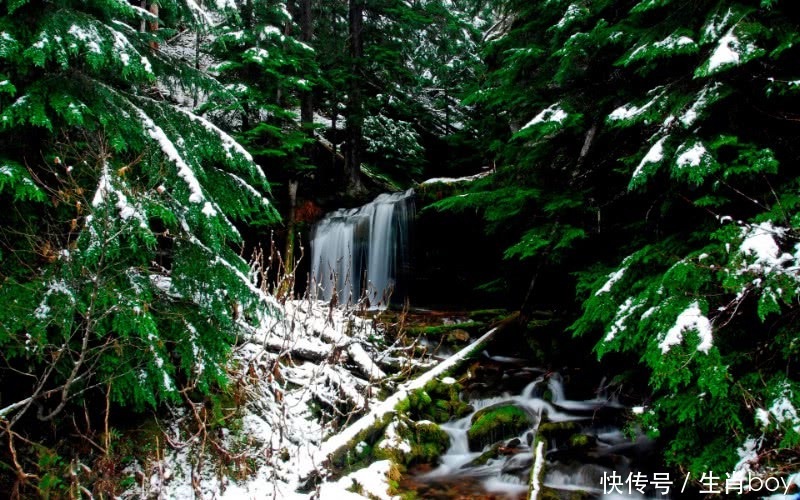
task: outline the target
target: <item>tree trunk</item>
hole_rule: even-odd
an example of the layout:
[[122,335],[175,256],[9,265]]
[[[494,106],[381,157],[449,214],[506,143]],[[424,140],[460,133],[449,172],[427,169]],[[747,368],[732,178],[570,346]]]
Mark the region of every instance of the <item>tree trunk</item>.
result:
[[[140,22],[140,26],[139,31],[143,33],[146,32],[146,21],[143,17]],[[140,5],[141,8],[145,10],[147,9],[147,5],[146,0],[141,0]]]
[[[301,30],[300,37],[300,41],[305,43],[310,46],[312,45],[313,31],[312,6],[312,0],[300,0],[300,26]],[[309,90],[303,90],[301,93],[301,123],[306,126],[310,127],[313,122],[313,93]]]
[[[284,267],[287,275],[294,273],[295,263],[296,200],[299,183],[298,179],[290,179],[288,183],[289,209]],[[312,9],[312,0],[300,0],[299,10],[300,40],[310,46],[313,38]],[[313,141],[313,94],[305,89],[301,94],[301,123],[309,137]],[[309,158],[312,150],[308,144],[303,146],[303,156]]]
[[289,212],[287,224],[287,229],[286,246],[284,266],[285,274],[290,275],[294,270],[294,260],[295,236],[296,226],[295,222],[296,216],[296,198],[299,182],[296,180],[290,180],[288,184],[289,206]]
[[363,60],[363,41],[362,37],[363,25],[363,0],[349,0],[349,44],[351,63],[350,86],[347,105],[345,156],[345,183],[347,195],[357,195],[364,192],[364,188],[361,182],[360,170],[362,142],[363,108],[360,77]]
[[[150,13],[153,14],[157,19],[159,15],[159,5],[156,3],[151,3],[149,9]],[[156,31],[159,29],[159,25],[158,21],[154,21],[149,23],[149,31]],[[150,47],[153,49],[158,49],[159,47],[158,43],[154,41],[150,41]]]

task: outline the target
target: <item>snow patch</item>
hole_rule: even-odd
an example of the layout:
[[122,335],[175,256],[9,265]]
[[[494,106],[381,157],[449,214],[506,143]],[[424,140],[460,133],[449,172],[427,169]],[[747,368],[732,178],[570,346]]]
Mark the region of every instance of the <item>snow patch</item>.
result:
[[152,66],[149,60],[146,56],[141,56],[140,61],[144,69],[147,73],[153,73]]
[[[389,500],[397,498],[388,494],[389,487],[388,476],[392,466],[391,460],[381,460],[373,463],[368,467],[356,471],[343,477],[335,483],[323,483],[319,492],[319,499],[355,499],[362,500],[366,497],[381,500]],[[356,494],[351,491],[357,483],[360,488],[360,494]]]
[[632,178],[635,179],[641,175],[644,168],[648,164],[660,162],[664,156],[664,150],[663,145],[669,136],[664,136],[654,144],[643,158],[633,173]]
[[381,449],[388,450],[392,449],[400,451],[404,453],[411,453],[412,449],[411,445],[401,437],[398,431],[398,426],[405,424],[400,424],[394,419],[387,427],[384,434],[384,440],[382,440],[378,446]]
[[700,339],[700,343],[696,350],[707,354],[712,345],[712,327],[710,322],[706,316],[701,312],[698,302],[694,302],[677,317],[675,325],[669,330],[664,338],[659,344],[662,354],[666,354],[670,349],[674,345],[680,344],[683,339],[683,332],[692,330],[696,331]]
[[641,115],[656,104],[666,94],[662,86],[660,86],[648,91],[648,95],[653,95],[652,99],[640,107],[630,103],[617,108],[608,115],[608,120],[612,121],[631,120]]
[[737,452],[739,456],[739,460],[735,466],[733,472],[729,474],[729,481],[736,483],[741,482],[749,490],[748,479],[748,475],[755,475],[754,467],[758,462],[758,450],[761,445],[762,438],[757,439],[749,436]]
[[542,123],[556,123],[561,124],[569,115],[560,107],[560,103],[555,103],[543,110],[538,114],[524,126],[520,130],[524,130],[535,125]]
[[613,340],[617,334],[625,330],[625,323],[635,310],[641,307],[642,303],[633,304],[633,297],[628,297],[624,303],[620,305],[616,314],[614,323],[612,325],[604,340],[606,342]]
[[627,270],[627,267],[623,267],[618,270],[609,274],[608,277],[609,278],[601,288],[595,292],[595,296],[599,296],[605,293],[610,292],[614,284],[620,280],[624,275]]
[[691,127],[696,121],[700,114],[704,111],[708,104],[709,99],[713,98],[722,85],[718,82],[716,82],[712,85],[706,86],[701,90],[698,93],[692,105],[680,118],[680,120],[686,128]]
[[795,432],[800,432],[800,420],[796,409],[791,400],[793,394],[788,383],[785,383],[782,395],[775,399],[767,412],[780,424],[787,423],[792,426]]
[[701,142],[696,142],[689,148],[683,151],[678,157],[676,163],[679,168],[694,167],[700,166],[704,157],[709,153]]
[[751,43],[743,43],[734,33],[735,26],[729,30],[719,41],[718,45],[712,53],[707,64],[707,69],[709,74],[713,73],[725,67],[738,65],[752,58],[751,56],[757,52],[757,47]]
[[68,33],[82,42],[90,52],[97,54],[102,54],[102,50],[100,46],[103,40],[99,35],[95,27],[90,25],[83,27],[76,25],[72,25],[68,31]]
[[557,28],[562,29],[566,27],[566,26],[579,18],[581,14],[581,8],[576,4],[572,4],[568,6],[568,7],[564,15],[560,21],[556,25]]
[[440,183],[445,184],[453,184],[465,182],[469,182],[491,175],[492,171],[486,171],[470,176],[466,176],[457,178],[443,177],[431,178],[424,181],[419,184],[423,185],[436,184]]
[[[250,380],[245,391],[250,397],[243,410],[241,432],[225,432],[224,443],[233,452],[245,442],[257,469],[252,477],[238,481],[219,475],[212,460],[197,470],[196,454],[203,445],[197,437],[186,440],[186,446],[168,451],[162,460],[143,472],[148,479],[143,486],[137,486],[120,495],[124,499],[148,497],[194,499],[196,488],[203,492],[202,497],[227,499],[262,498],[296,499],[309,497],[296,491],[310,472],[319,469],[330,452],[331,440],[324,442],[326,436],[340,432],[335,423],[321,419],[313,413],[320,405],[324,408],[340,407],[347,400],[355,413],[382,405],[368,382],[346,367],[357,364],[352,357],[352,345],[356,344],[372,358],[387,357],[397,349],[371,345],[371,339],[377,335],[371,320],[361,318],[341,309],[331,309],[325,302],[304,300],[273,305],[280,310],[276,314],[263,317],[260,327],[255,329],[244,324],[243,344],[236,348],[234,365],[241,367],[243,380]],[[351,492],[354,480],[359,484],[364,495],[387,499],[389,462],[379,462],[335,482],[323,482],[320,486],[323,498],[364,498]],[[276,360],[298,351],[320,361],[310,362],[295,358],[292,364],[276,364]],[[151,280],[164,289],[171,290],[169,278],[153,276]],[[175,424],[167,431],[173,441],[184,440]],[[198,358],[195,373],[203,369],[201,352],[194,351]],[[404,359],[419,367],[428,367],[429,363]],[[186,323],[191,336],[195,335],[195,327]],[[336,361],[329,356],[334,351],[341,352]],[[275,366],[280,366],[280,380],[275,373]],[[132,476],[137,467],[126,470]],[[174,421],[181,421],[181,415],[176,415]]]
[[647,43],[636,48],[630,55],[630,59],[634,60],[645,56],[645,52],[655,50],[659,52],[665,52],[692,45],[696,45],[694,40],[686,36],[681,36],[671,35],[660,41],[651,44]]
[[108,201],[111,195],[117,198],[116,206],[119,211],[119,215],[122,220],[127,220],[133,217],[137,219],[141,228],[147,229],[148,225],[147,221],[141,211],[141,207],[135,207],[130,204],[126,195],[121,191],[114,187],[111,181],[109,165],[104,163],[97,189],[92,201],[92,206],[98,208]]
[[530,494],[528,498],[534,499],[539,498],[539,492],[541,488],[539,477],[544,466],[544,441],[539,441],[536,446],[534,463],[531,474]]
[[739,64],[740,58],[738,51],[739,42],[731,30],[724,37],[720,39],[719,44],[713,53],[709,61],[709,71],[713,71],[718,68],[724,65],[735,64]]
[[167,136],[161,128],[141,109],[135,108],[136,111],[146,132],[152,139],[156,141],[167,158],[175,163],[178,168],[178,176],[185,180],[190,192],[189,201],[193,203],[199,203],[205,200],[200,184],[194,173],[193,169],[185,161],[178,151],[175,145]]
[[720,20],[718,12],[711,18],[704,28],[703,33],[703,39],[713,40],[718,38],[729,22],[733,15],[733,10],[729,8]]
[[743,229],[743,240],[739,249],[742,254],[747,255],[755,256],[755,262],[749,269],[757,268],[775,268],[780,266],[787,261],[792,259],[792,256],[788,253],[781,255],[780,249],[775,238],[783,238],[787,229],[774,227],[771,222],[765,222],[749,227]]

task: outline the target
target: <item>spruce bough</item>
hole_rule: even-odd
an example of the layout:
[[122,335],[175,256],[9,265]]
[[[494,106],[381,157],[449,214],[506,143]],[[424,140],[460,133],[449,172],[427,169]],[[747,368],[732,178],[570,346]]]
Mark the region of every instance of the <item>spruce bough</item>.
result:
[[174,27],[184,23],[198,28],[210,15],[191,0],[159,2],[159,18],[125,1],[105,0],[87,3],[67,0],[59,3],[6,1],[0,21],[0,192],[6,210],[0,217],[0,301],[0,347],[4,361],[0,373],[4,386],[0,417],[12,424],[35,409],[40,420],[57,418],[68,404],[102,389],[115,402],[138,409],[180,399],[179,390],[189,388],[205,392],[225,381],[227,355],[242,322],[257,323],[270,311],[269,299],[250,281],[248,265],[233,249],[243,241],[234,221],[262,224],[279,220],[268,199],[268,184],[262,170],[239,144],[210,121],[170,101],[169,94],[226,92],[214,78],[157,49]]

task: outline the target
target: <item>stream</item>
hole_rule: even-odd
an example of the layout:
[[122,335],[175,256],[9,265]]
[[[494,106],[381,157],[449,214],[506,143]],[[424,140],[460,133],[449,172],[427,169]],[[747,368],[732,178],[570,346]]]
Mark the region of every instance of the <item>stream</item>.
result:
[[[402,489],[415,491],[419,498],[432,499],[477,498],[488,499],[527,498],[529,481],[534,459],[535,436],[539,432],[546,443],[544,487],[554,498],[616,498],[604,492],[603,477],[615,473],[624,479],[631,473],[649,474],[658,464],[653,442],[641,434],[631,439],[624,435],[622,430],[628,410],[603,392],[603,380],[593,397],[572,399],[567,396],[574,373],[555,373],[525,366],[525,360],[488,355],[471,367],[462,396],[475,409],[468,416],[441,425],[450,437],[450,446],[437,464],[423,464],[412,467],[401,484]],[[479,449],[468,441],[467,433],[478,411],[511,405],[524,411],[533,421],[524,431],[505,436]],[[624,498],[664,498],[651,488],[640,494],[634,489],[631,495],[625,488]]]
[[[480,498],[527,498],[537,439],[543,440],[546,449],[543,482],[546,498],[614,498],[606,494],[608,477],[621,477],[623,482],[633,473],[648,477],[660,464],[652,442],[643,435],[626,436],[623,430],[631,411],[605,392],[605,380],[595,380],[591,369],[565,368],[556,372],[528,366],[528,361],[506,356],[490,356],[485,350],[483,357],[473,363],[459,381],[464,388],[460,398],[474,408],[469,415],[440,425],[449,437],[450,446],[436,464],[413,465],[401,481],[400,488],[425,499]],[[371,308],[386,308],[391,302],[400,303],[403,298],[403,282],[410,270],[409,242],[415,211],[414,191],[382,194],[362,207],[332,211],[314,225],[311,237],[311,295],[326,300],[336,299],[339,304],[351,304],[361,301]],[[660,497],[649,482],[641,491],[626,489],[624,499]],[[422,344],[436,351],[441,348],[441,341],[422,340]],[[475,431],[483,414],[483,431]],[[504,346],[512,349],[516,339]],[[567,363],[577,363],[566,355]]]

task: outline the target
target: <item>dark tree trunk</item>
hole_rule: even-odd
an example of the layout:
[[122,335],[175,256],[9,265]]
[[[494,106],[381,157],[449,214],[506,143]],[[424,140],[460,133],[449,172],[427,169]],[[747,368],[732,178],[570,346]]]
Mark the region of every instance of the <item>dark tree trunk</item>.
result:
[[363,193],[364,188],[361,182],[360,170],[361,162],[363,114],[363,104],[361,94],[361,68],[363,61],[363,0],[349,0],[349,45],[351,61],[350,87],[347,103],[345,158],[345,182],[347,194],[356,195]]
[[[313,36],[312,0],[300,0],[300,40],[311,47]],[[305,125],[311,126],[313,120],[313,93],[309,90],[304,90],[301,94],[301,122]]]
[[295,247],[296,217],[297,193],[299,182],[296,180],[290,180],[288,184],[289,212],[287,223],[286,250],[285,254],[284,269],[287,276],[293,273],[295,268]]
[[[295,263],[296,202],[299,183],[299,179],[293,178],[288,181],[289,211],[287,223],[287,230],[285,258],[285,269],[287,274],[294,273]],[[299,40],[311,46],[313,35],[312,0],[300,0],[299,4],[298,21],[301,30]],[[305,128],[311,139],[313,139],[313,95],[311,91],[302,91],[300,108],[301,114],[301,124]],[[303,149],[303,155],[308,159],[311,154],[311,145],[305,145]]]

